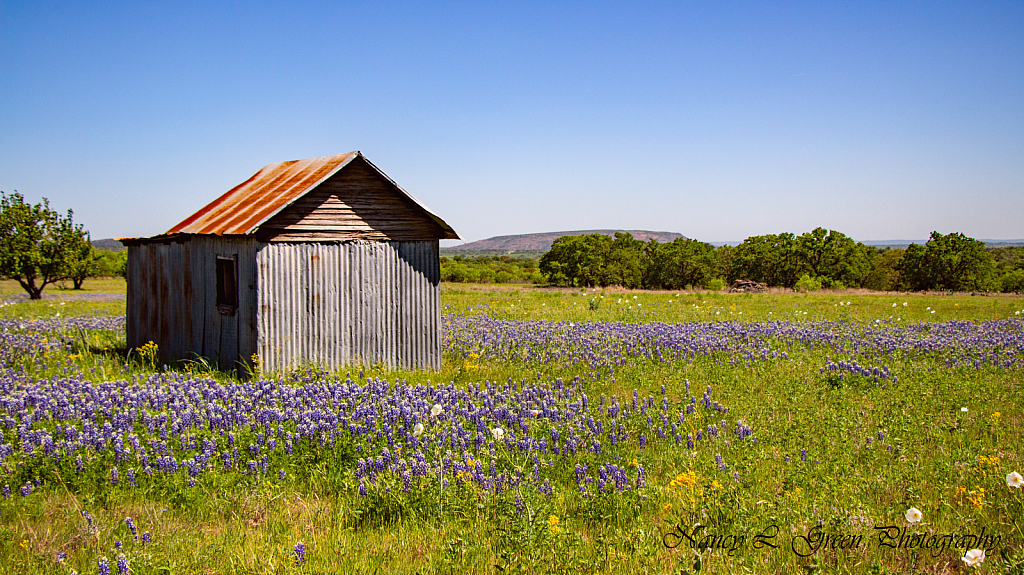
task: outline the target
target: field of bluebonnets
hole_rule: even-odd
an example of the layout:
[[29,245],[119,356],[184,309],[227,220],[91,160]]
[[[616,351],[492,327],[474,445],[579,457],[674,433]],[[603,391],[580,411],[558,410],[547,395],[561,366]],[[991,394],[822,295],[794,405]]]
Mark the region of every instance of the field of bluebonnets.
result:
[[886,294],[738,294],[446,289],[442,291],[444,367],[441,372],[391,372],[373,364],[327,374],[313,365],[284,374],[259,374],[258,358],[238,374],[221,373],[198,361],[175,366],[158,365],[154,347],[124,353],[124,303],[49,300],[0,306],[0,573],[608,572],[814,573],[1023,572],[1024,512],[1021,380],[1024,375],[1024,298]]

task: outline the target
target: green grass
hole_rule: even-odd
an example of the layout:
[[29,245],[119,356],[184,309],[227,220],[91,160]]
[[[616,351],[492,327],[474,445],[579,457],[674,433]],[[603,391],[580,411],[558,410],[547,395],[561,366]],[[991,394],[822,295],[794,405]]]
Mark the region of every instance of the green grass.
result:
[[762,321],[782,320],[795,321],[819,320],[882,321],[903,322],[996,319],[1013,317],[1018,310],[1024,316],[1024,298],[1017,296],[948,296],[913,293],[875,293],[841,292],[738,294],[700,291],[694,292],[662,292],[615,290],[573,290],[506,286],[496,289],[475,289],[456,284],[443,285],[442,303],[455,313],[482,313],[498,318],[580,322],[595,321],[649,322]]
[[[126,293],[126,282],[124,278],[116,277],[114,278],[91,278],[86,280],[80,290],[73,289],[71,281],[62,281],[47,285],[42,293],[44,297],[52,296],[59,298],[63,296],[73,297],[85,294],[122,294]],[[13,295],[28,295],[16,280],[0,280],[0,299],[7,298]]]
[[[664,383],[676,410],[687,378],[698,397],[704,388],[754,431],[758,443],[700,443],[695,451],[640,449],[633,441],[619,450],[624,465],[635,457],[648,470],[646,497],[585,501],[570,489],[559,489],[553,499],[529,499],[527,514],[515,513],[508,500],[448,492],[440,516],[435,500],[403,499],[382,494],[360,499],[351,480],[326,467],[290,470],[286,481],[202,482],[197,490],[167,483],[144,492],[110,488],[103,476],[72,485],[49,481],[34,497],[0,500],[0,573],[96,573],[98,556],[108,556],[115,574],[113,541],[124,541],[134,573],[403,573],[498,572],[693,573],[696,555],[684,545],[671,549],[664,544],[666,532],[702,523],[714,533],[745,537],[735,552],[712,548],[701,555],[702,571],[717,573],[963,573],[962,549],[940,552],[879,547],[877,526],[908,525],[902,514],[912,505],[923,511],[924,521],[910,532],[963,533],[982,530],[998,535],[1010,555],[989,557],[978,572],[1002,572],[1004,560],[1022,562],[1024,494],[1005,485],[1006,473],[1024,470],[1022,369],[948,368],[936,357],[909,353],[888,361],[899,381],[884,388],[856,376],[839,382],[818,373],[831,349],[791,349],[789,361],[771,360],[735,366],[709,359],[667,364],[644,358],[631,359],[597,381],[588,378],[593,369],[561,365],[523,365],[449,356],[440,372],[387,371],[376,365],[348,370],[354,376],[461,383],[582,376],[589,396],[659,396]],[[857,323],[1003,319],[1024,316],[1024,298],[842,293],[756,294],[605,292],[529,289],[483,290],[444,286],[441,299],[447,313],[486,314],[499,318],[576,322],[839,320]],[[138,359],[118,356],[118,342],[107,342],[70,355],[58,354],[26,367],[36,378],[97,368],[96,379],[129,377],[154,371]],[[5,317],[117,311],[118,304],[44,301],[0,307]],[[800,558],[792,548],[820,524],[831,534],[863,537],[863,545],[853,550],[824,549]],[[123,521],[128,515],[154,538],[145,548],[132,541]],[[753,547],[753,538],[775,527],[779,549]],[[300,540],[307,544],[307,564],[294,566],[292,548]],[[715,454],[721,454],[740,481],[716,470]],[[692,471],[693,487],[670,487],[674,478]],[[98,531],[89,532],[79,512],[84,507],[94,516]],[[695,430],[716,420],[699,414],[686,422]],[[66,566],[54,562],[60,551],[69,554]],[[229,382],[230,375],[213,371],[207,375]],[[7,427],[5,442],[17,432]]]
[[[125,303],[126,283],[124,278],[97,278],[86,280],[80,290],[71,289],[70,282],[60,282],[46,286],[42,294],[44,299],[33,301],[21,298],[28,296],[16,280],[0,280],[0,319],[23,317],[28,318],[37,318],[51,316],[58,313],[65,317],[79,315],[102,314],[125,314]],[[62,289],[60,285],[66,285],[66,289]]]

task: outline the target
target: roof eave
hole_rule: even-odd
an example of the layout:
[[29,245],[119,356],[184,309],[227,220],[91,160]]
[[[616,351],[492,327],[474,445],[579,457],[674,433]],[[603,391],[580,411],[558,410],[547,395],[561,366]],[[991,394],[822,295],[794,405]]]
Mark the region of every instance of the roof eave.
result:
[[365,162],[398,190],[425,212],[428,217],[429,217],[442,228],[444,235],[441,239],[462,239],[453,228],[420,201],[409,193],[377,167],[373,163],[360,153],[356,154],[361,157]]

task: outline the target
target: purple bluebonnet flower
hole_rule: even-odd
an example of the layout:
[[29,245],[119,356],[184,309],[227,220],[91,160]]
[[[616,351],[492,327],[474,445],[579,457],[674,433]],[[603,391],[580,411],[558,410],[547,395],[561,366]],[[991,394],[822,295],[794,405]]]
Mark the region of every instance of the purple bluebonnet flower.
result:
[[306,560],[305,555],[305,551],[306,551],[304,542],[300,541],[295,545],[294,551],[295,555],[295,562],[296,566],[304,564]]
[[129,575],[129,568],[127,559],[124,554],[119,554],[117,561],[117,567],[119,575]]
[[127,517],[125,520],[125,523],[129,528],[132,533],[133,538],[137,540],[137,529],[131,517]]
[[152,538],[151,533],[147,531],[145,532],[144,532],[141,539],[143,546],[151,542]]
[[5,484],[3,487],[3,496],[5,499],[9,499],[11,497],[9,484]]
[[806,448],[803,448],[801,451],[801,460],[804,462],[808,461],[807,460],[807,452]]
[[717,467],[720,472],[727,472],[728,469],[726,465],[724,464],[722,456],[720,454],[716,454],[715,458],[716,460]]
[[116,540],[118,541],[115,541],[114,546],[116,549],[121,550],[123,547],[122,543],[120,540]]
[[98,575],[110,575],[110,565],[108,559],[105,557],[103,557],[98,560]]
[[549,496],[553,494],[553,490],[549,479],[545,479],[544,483],[539,487],[539,491],[544,494]]
[[118,469],[115,467],[111,469],[110,476],[110,482],[112,486],[117,486],[119,482],[119,474]]

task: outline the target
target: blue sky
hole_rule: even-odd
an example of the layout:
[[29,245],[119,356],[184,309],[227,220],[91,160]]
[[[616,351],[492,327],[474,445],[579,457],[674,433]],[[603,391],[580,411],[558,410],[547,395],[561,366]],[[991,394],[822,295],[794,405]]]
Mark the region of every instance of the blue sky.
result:
[[507,234],[598,228],[664,230],[707,241],[741,240],[752,235],[830,227],[860,240],[923,239],[933,230],[997,239],[1024,239],[1024,3],[613,3],[609,2],[433,3],[61,3],[0,1],[0,188],[68,210],[97,238],[160,234],[267,163],[358,150],[453,226],[466,241]]

